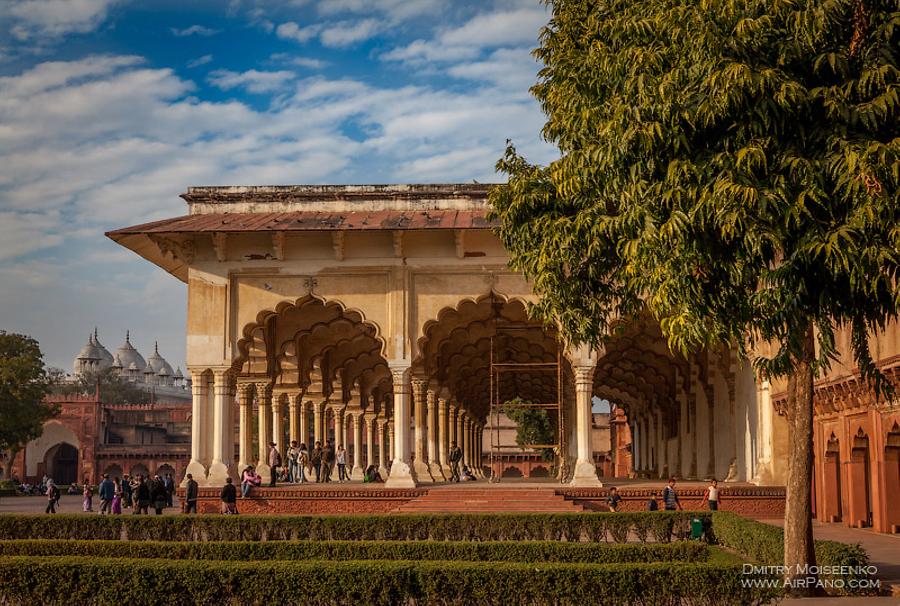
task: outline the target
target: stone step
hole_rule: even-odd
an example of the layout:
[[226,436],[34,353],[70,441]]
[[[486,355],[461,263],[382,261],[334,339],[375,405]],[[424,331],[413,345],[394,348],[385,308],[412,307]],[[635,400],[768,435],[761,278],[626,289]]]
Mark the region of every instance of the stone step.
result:
[[429,490],[427,494],[420,496],[394,510],[399,513],[524,513],[528,512],[541,513],[569,513],[583,511],[583,508],[555,493],[553,489],[470,488],[469,488],[454,487]]

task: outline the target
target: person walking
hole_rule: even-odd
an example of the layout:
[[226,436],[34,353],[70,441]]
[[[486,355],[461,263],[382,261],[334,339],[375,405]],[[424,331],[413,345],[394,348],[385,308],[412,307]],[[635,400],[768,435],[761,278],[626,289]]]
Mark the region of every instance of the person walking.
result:
[[316,483],[320,483],[321,479],[322,451],[321,441],[316,441],[315,445],[310,457],[311,463],[315,473]]
[[59,488],[55,484],[52,479],[48,478],[46,485],[46,493],[48,501],[45,513],[50,514],[56,514],[56,506],[60,496]]
[[87,477],[85,477],[84,480],[82,493],[83,497],[83,512],[92,512],[92,499],[93,491]]
[[292,483],[297,483],[299,474],[298,472],[299,450],[296,440],[291,440],[286,454],[288,465],[287,464],[288,472],[288,481]]
[[704,496],[707,501],[710,511],[717,511],[720,499],[720,491],[717,486],[717,481],[714,477],[707,488]]
[[100,515],[109,514],[115,491],[114,483],[110,480],[108,474],[103,474],[101,482],[98,489],[98,493],[100,498]]
[[111,513],[117,515],[122,513],[122,484],[119,478],[115,477],[113,481],[114,488],[114,492],[111,507]]
[[459,483],[460,479],[460,462],[462,458],[462,452],[455,441],[451,443],[451,449],[449,455],[451,466],[451,476],[450,481]]
[[184,513],[188,514],[192,513],[197,514],[197,506],[199,487],[197,482],[193,478],[192,474],[188,473],[186,477],[187,481],[185,488],[185,500]]
[[663,495],[663,500],[665,511],[683,510],[677,493],[675,489],[676,479],[675,477],[671,477],[668,482],[668,485],[664,488]]
[[233,481],[231,477],[226,477],[226,483],[222,489],[220,496],[222,503],[222,514],[236,514],[238,513],[236,505],[237,495],[236,487],[233,485]]
[[270,487],[275,487],[278,470],[282,463],[282,459],[275,442],[270,442],[270,449],[268,455],[268,461],[271,471]]
[[346,472],[346,450],[342,444],[337,446],[336,459],[339,475],[339,482],[342,483],[346,480],[349,481],[349,477]]

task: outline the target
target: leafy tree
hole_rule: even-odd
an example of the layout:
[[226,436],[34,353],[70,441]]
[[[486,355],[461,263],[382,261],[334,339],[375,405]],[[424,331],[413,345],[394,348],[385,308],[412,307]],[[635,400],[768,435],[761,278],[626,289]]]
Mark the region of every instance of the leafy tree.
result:
[[559,326],[570,341],[595,343],[607,335],[611,318],[632,315],[644,305],[658,318],[671,346],[683,352],[726,341],[751,358],[762,377],[787,377],[790,438],[786,513],[785,565],[814,563],[811,522],[813,382],[835,356],[835,328],[849,327],[853,354],[863,376],[879,391],[888,390],[869,353],[868,336],[897,315],[900,236],[897,48],[900,24],[896,0],[606,0],[555,0],[536,55],[545,64],[532,91],[548,117],[543,136],[560,147],[561,157],[547,167],[531,165],[510,146],[497,168],[509,175],[508,184],[490,195],[512,263],[526,273],[541,299],[533,311]]
[[[501,409],[506,416],[516,424],[516,444],[524,448],[529,445],[540,444],[550,444],[555,442],[553,425],[546,409],[539,409],[523,407],[520,405],[529,403],[518,397],[505,403]],[[554,460],[554,453],[552,448],[539,449],[543,461],[549,462]]]
[[55,385],[53,389],[56,393],[90,395],[99,392],[100,401],[106,404],[142,404],[150,402],[150,394],[117,374],[112,368],[80,373],[74,382]]
[[44,398],[48,391],[48,380],[44,367],[42,353],[36,340],[28,336],[0,331],[0,449],[6,456],[4,463],[4,477],[9,478],[13,460],[18,452],[27,442],[40,436],[43,430],[43,423],[58,412],[56,407],[45,402]]

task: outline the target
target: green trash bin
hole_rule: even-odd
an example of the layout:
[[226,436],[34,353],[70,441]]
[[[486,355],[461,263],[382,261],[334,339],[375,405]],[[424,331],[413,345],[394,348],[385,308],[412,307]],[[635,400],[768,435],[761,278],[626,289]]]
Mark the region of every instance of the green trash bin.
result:
[[702,521],[699,517],[695,517],[691,519],[690,527],[691,529],[691,539],[698,540],[702,539],[704,532],[704,526]]

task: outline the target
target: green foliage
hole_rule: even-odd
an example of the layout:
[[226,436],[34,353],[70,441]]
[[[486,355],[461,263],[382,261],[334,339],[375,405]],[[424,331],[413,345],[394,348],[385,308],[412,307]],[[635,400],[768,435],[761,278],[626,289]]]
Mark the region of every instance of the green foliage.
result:
[[546,514],[470,514],[347,516],[88,516],[74,514],[43,515],[9,514],[0,515],[0,540],[43,538],[57,539],[156,541],[409,541],[558,541],[579,542],[585,539],[595,542],[624,542],[637,524],[651,519],[656,541],[667,542],[675,537],[676,529],[684,528],[693,516],[709,521],[709,512],[655,512],[603,513]]
[[[776,597],[774,591],[742,587],[739,565],[649,563],[600,565],[547,563],[415,561],[255,561],[251,562],[65,557],[16,557],[0,559],[0,595],[5,603],[19,603],[107,605],[128,603],[134,606],[156,605],[164,593],[166,604],[181,605],[286,603],[318,606],[367,604],[375,606],[414,603],[421,606],[444,606],[460,604],[551,606],[594,604],[684,604],[751,605],[768,603]],[[111,583],[109,579],[128,579],[123,583]]]
[[[713,512],[712,517],[712,527],[715,543],[739,551],[749,559],[762,564],[776,566],[781,564],[784,551],[784,533],[781,528],[739,516],[730,512]],[[816,564],[821,567],[860,567],[869,565],[868,553],[858,544],[847,544],[831,541],[815,541]],[[854,574],[840,576],[846,581],[865,578]],[[822,580],[834,578],[838,575],[822,575]]]
[[43,423],[58,412],[55,407],[44,402],[44,398],[48,391],[48,380],[44,367],[42,353],[36,340],[27,336],[0,331],[0,452],[7,452],[7,471],[16,452],[27,442],[40,436],[43,429]]
[[[530,404],[518,397],[505,403],[502,407],[502,412],[512,421],[516,424],[516,444],[523,447],[535,444],[551,444],[556,442],[554,431],[547,409],[538,409],[523,407],[519,405]],[[542,460],[546,462],[554,461],[555,456],[552,448],[540,449]]]
[[19,540],[0,542],[0,555],[121,557],[180,560],[186,559],[255,561],[262,560],[413,560],[551,562],[581,563],[704,562],[710,557],[710,547],[703,543],[683,541],[669,544],[646,544],[567,543],[547,541],[474,542],[442,541],[284,541],[250,542],[242,541],[186,542],[83,540]]
[[898,45],[900,31],[895,0],[778,1],[759,0],[609,0],[551,0],[552,18],[535,53],[544,65],[533,91],[547,116],[544,136],[559,147],[562,157],[545,168],[530,164],[510,146],[497,168],[509,175],[508,184],[490,192],[502,238],[514,266],[526,272],[541,298],[534,310],[573,341],[595,343],[607,335],[611,318],[632,315],[645,304],[659,320],[672,347],[684,351],[725,342],[748,351],[756,344],[775,342],[775,350],[754,360],[766,375],[788,375],[802,356],[802,336],[814,325],[818,341],[818,371],[835,355],[834,329],[843,324],[850,326],[852,351],[864,376],[879,379],[867,347],[868,333],[898,313],[900,256],[900,145]]
[[70,395],[74,394],[89,395],[95,394],[99,386],[100,400],[106,404],[142,404],[150,402],[150,394],[116,373],[112,368],[86,372],[79,375],[74,383],[58,383],[53,386],[53,392],[61,394]]

